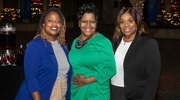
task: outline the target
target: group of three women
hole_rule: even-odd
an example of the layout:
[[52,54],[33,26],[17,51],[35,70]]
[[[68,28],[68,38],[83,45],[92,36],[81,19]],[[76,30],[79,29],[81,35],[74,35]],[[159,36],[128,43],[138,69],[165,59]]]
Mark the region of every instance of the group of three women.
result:
[[96,6],[92,4],[84,4],[79,8],[78,17],[78,24],[81,31],[80,36],[73,41],[69,55],[65,39],[65,35],[66,25],[64,16],[60,10],[52,8],[44,12],[41,17],[37,34],[31,42],[29,43],[25,53],[24,66],[25,79],[22,83],[16,96],[15,100],[86,100],[154,100],[158,84],[160,72],[160,56],[157,42],[153,39],[147,36],[143,23],[139,14],[132,8],[125,8],[121,9],[117,17],[115,31],[113,37],[113,47],[109,39],[96,31],[98,19]]

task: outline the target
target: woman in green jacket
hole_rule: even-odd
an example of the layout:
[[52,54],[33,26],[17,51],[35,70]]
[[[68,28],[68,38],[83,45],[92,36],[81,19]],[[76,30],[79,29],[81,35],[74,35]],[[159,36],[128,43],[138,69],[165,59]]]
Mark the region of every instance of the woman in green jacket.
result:
[[78,17],[78,24],[80,28],[81,32],[81,35],[73,41],[70,52],[69,53],[69,60],[73,70],[72,77],[71,88],[70,93],[71,91],[71,100],[109,100],[110,97],[109,80],[116,72],[115,61],[112,46],[110,40],[109,40],[104,36],[98,32],[96,32],[97,22],[98,21],[97,10],[94,4],[84,4],[79,8]]

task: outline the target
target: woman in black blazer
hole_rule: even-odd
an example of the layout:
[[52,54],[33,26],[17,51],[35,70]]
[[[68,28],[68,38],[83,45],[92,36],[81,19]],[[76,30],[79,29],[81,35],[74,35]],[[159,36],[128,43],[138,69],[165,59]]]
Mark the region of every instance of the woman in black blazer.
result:
[[110,100],[155,100],[156,91],[159,83],[160,69],[161,64],[160,59],[160,55],[158,45],[155,39],[153,39],[147,36],[147,32],[145,30],[145,26],[142,22],[141,16],[132,8],[124,8],[122,9],[121,9],[117,17],[116,26],[115,31],[113,37],[113,45],[115,56],[117,72],[115,76],[112,77],[111,82],[111,95]]

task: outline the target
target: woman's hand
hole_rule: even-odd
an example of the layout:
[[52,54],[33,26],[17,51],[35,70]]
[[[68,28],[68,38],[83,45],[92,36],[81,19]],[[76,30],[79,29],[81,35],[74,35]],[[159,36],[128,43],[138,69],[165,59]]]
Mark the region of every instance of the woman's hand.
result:
[[32,92],[31,95],[33,99],[34,100],[41,100],[40,93],[39,91],[35,91],[37,92]]
[[79,85],[74,88],[77,88],[83,85],[87,84],[86,79],[83,75],[79,74],[74,74],[77,76],[79,77],[76,77],[74,75],[72,80],[75,81],[72,83],[77,85]]
[[77,76],[79,77],[76,77],[74,75],[72,80],[74,81],[73,84],[79,85],[74,88],[77,88],[86,84],[88,84],[92,82],[95,82],[96,80],[94,76],[89,77],[87,78],[84,76],[80,74],[74,74]]

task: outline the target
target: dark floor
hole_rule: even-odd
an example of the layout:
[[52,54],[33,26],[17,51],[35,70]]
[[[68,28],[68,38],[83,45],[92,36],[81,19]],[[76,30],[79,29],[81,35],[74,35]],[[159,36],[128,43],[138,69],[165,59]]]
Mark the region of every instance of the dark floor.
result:
[[158,99],[156,100],[180,100],[180,67],[180,39],[157,39],[157,40],[159,44],[159,48],[161,53],[162,65],[161,72],[160,83],[158,91]]
[[[162,63],[161,71],[160,84],[157,93],[157,99],[155,100],[180,100],[180,60],[180,39],[164,39],[156,38],[159,44],[159,47],[161,55]],[[19,44],[23,44],[25,46],[33,37],[36,33],[37,32],[17,32],[16,35],[17,46],[17,50],[18,52]],[[103,34],[111,40],[112,34],[113,34],[114,26],[112,25],[106,24],[102,24],[104,25],[99,25],[97,29],[99,32]],[[74,38],[78,37],[80,33],[78,28],[70,28],[72,29],[67,29],[66,33],[66,37],[67,43],[70,49],[70,46]]]

